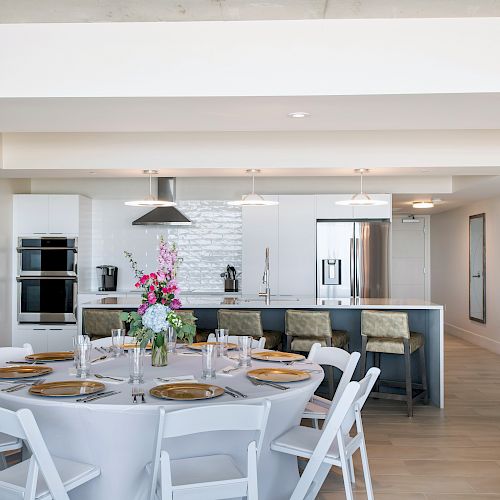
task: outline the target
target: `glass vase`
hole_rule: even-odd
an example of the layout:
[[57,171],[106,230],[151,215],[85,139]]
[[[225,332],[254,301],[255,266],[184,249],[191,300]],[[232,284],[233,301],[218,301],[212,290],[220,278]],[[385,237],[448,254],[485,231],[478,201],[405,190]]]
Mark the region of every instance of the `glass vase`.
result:
[[152,343],[151,362],[153,366],[157,367],[166,366],[168,363],[168,351],[167,344],[165,341],[165,333],[162,333],[155,338]]

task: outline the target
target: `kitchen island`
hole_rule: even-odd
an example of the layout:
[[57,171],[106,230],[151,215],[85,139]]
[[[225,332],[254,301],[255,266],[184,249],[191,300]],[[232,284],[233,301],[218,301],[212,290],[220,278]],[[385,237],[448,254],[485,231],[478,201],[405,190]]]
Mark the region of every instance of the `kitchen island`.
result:
[[[307,297],[281,296],[272,297],[270,305],[266,305],[263,299],[250,296],[219,294],[198,294],[194,295],[184,294],[182,300],[184,309],[194,309],[198,327],[212,329],[217,328],[217,310],[221,308],[261,310],[263,326],[264,330],[276,330],[284,332],[285,309],[324,310],[330,311],[334,329],[346,330],[350,335],[350,350],[361,350],[360,318],[362,309],[404,311],[408,313],[411,330],[424,334],[430,399],[433,405],[444,408],[444,369],[443,306],[426,301],[416,300],[376,299],[319,299]],[[129,293],[120,297],[105,297],[80,304],[81,309],[89,308],[133,310],[137,308],[140,302],[140,295],[136,293]],[[401,380],[404,372],[402,356],[383,355],[381,368],[384,379]],[[416,359],[413,359],[414,366],[413,372],[416,382],[419,373]],[[372,361],[369,353],[367,364],[368,368]]]

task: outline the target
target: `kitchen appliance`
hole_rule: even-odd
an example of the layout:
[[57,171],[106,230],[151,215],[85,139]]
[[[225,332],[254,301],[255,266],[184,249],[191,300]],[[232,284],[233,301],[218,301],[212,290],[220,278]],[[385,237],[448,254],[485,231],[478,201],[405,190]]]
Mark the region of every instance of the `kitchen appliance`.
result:
[[78,252],[77,243],[77,238],[55,237],[43,237],[29,238],[23,237],[18,239],[17,254],[18,252],[18,276],[77,276],[77,256]]
[[17,277],[18,289],[18,323],[76,323],[76,316],[75,312],[77,303],[77,276],[21,276]]
[[98,283],[98,291],[116,291],[117,287],[117,279],[118,269],[116,266],[108,265],[101,265],[96,267]]
[[317,221],[317,298],[378,298],[389,297],[389,264],[390,222],[386,220],[372,220],[368,221]]
[[238,292],[238,280],[236,276],[237,275],[235,267],[227,264],[226,270],[223,274],[222,272],[220,276],[224,278],[224,288],[225,292]]

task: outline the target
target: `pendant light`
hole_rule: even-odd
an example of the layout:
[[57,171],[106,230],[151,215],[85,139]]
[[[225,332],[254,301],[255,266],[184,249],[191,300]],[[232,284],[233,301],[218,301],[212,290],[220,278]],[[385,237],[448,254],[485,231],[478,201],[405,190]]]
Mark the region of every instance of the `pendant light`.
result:
[[229,205],[238,206],[267,206],[278,205],[278,201],[273,201],[264,199],[261,195],[255,193],[255,174],[259,174],[261,171],[258,169],[250,169],[246,170],[246,174],[252,175],[252,193],[242,196],[241,200],[231,201],[228,202]]
[[376,206],[385,205],[389,203],[385,200],[376,200],[371,198],[368,194],[364,193],[363,188],[363,174],[370,172],[368,169],[356,169],[355,172],[360,174],[360,192],[354,195],[350,198],[346,200],[340,200],[336,202],[337,205],[352,206]]
[[158,170],[144,170],[143,174],[149,176],[149,195],[144,198],[145,199],[139,200],[127,201],[123,203],[128,206],[153,208],[160,207],[171,207],[176,205],[176,203],[172,201],[166,201],[158,200],[152,193],[152,176],[158,174]]

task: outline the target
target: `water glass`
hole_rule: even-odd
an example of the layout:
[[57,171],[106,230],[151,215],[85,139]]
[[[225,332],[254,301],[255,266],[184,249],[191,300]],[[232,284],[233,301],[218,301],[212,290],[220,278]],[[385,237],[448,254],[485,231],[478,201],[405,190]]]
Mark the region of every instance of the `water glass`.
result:
[[73,339],[74,351],[74,359],[76,370],[76,376],[79,378],[86,378],[90,373],[90,362],[92,346],[89,337],[85,335],[78,335]]
[[173,327],[169,326],[167,330],[167,351],[170,353],[175,353],[176,349],[176,345],[177,333],[175,329]]
[[219,357],[228,355],[227,354],[228,343],[229,337],[229,330],[227,329],[216,329],[215,332],[216,340],[218,344],[217,345],[218,349],[217,350],[217,356]]
[[125,329],[111,329],[112,343],[114,357],[118,357],[124,354],[125,333]]
[[144,383],[144,369],[145,349],[140,347],[136,347],[128,349],[129,365],[129,383]]
[[239,366],[251,366],[251,360],[252,346],[253,338],[250,336],[238,336],[238,345],[239,349],[238,354],[238,362]]
[[216,377],[215,361],[216,363],[216,346],[212,344],[207,345],[202,345],[202,379],[212,378]]

